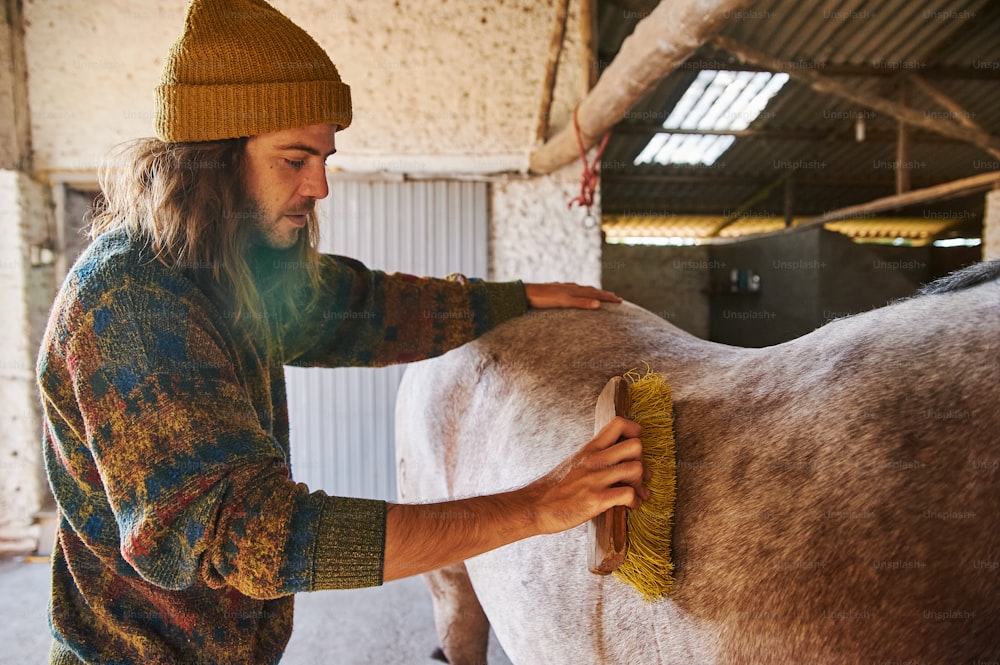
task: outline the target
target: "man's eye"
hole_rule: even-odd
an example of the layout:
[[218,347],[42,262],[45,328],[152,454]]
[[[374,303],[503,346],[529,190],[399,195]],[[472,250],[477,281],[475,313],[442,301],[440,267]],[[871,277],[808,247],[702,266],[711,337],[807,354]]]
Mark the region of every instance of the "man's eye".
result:
[[302,168],[306,165],[304,160],[291,160],[285,159],[286,164],[291,168],[297,170]]

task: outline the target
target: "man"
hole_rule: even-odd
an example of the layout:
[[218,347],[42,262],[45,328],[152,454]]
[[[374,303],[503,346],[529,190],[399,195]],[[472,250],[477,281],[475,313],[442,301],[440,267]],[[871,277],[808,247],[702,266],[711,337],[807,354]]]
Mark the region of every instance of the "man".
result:
[[294,592],[373,585],[450,564],[525,537],[571,528],[614,505],[637,506],[646,496],[638,425],[618,419],[548,475],[519,490],[427,507],[327,496],[292,481],[283,365],[334,366],[405,362],[442,353],[533,307],[595,307],[616,297],[591,287],[422,279],[371,271],[353,260],[317,254],[314,203],[327,195],[325,160],[335,152],[335,135],[351,123],[350,94],[325,52],[301,29],[261,0],[195,0],[167,61],[157,96],[157,138],[134,141],[102,175],[104,198],[93,219],[94,242],[73,269],[56,300],[37,366],[45,411],[44,450],[49,480],[61,514],[52,566],[52,663],[277,663],[291,632]]

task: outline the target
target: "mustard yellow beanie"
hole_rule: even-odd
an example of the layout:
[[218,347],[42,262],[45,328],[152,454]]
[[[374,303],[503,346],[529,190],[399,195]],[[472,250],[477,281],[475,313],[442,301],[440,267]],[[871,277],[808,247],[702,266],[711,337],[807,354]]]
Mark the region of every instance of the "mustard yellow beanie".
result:
[[350,90],[341,80],[336,68],[322,48],[303,30],[263,0],[193,0],[187,12],[183,33],[173,46],[166,60],[160,85],[156,89],[155,129],[158,137],[165,142],[195,142],[250,136],[291,128],[324,123],[337,124],[342,129],[350,125],[352,117]]

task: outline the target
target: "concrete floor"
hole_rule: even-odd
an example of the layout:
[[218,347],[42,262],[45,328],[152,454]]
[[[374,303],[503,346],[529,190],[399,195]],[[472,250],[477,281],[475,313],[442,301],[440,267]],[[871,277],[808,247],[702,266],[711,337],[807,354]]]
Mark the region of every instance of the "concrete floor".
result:
[[[341,665],[441,665],[429,657],[438,644],[434,627],[430,595],[421,578],[410,578],[389,583],[380,588],[300,594],[296,600],[295,628],[281,665],[315,665],[320,662]],[[46,616],[49,588],[49,568],[47,562],[33,563],[15,559],[0,562],[0,646],[0,665],[40,665],[46,662],[50,641]],[[489,656],[489,665],[511,665],[492,634]]]

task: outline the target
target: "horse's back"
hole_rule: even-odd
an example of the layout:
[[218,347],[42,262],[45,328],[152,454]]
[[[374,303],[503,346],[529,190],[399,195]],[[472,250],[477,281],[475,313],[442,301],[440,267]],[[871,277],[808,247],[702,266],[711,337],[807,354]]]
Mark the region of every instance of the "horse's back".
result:
[[505,648],[516,663],[557,662],[788,662],[791,657],[812,662],[998,660],[1000,647],[993,635],[1000,603],[1000,493],[997,482],[999,417],[995,385],[1000,354],[1000,284],[990,278],[833,323],[801,339],[766,349],[735,349],[698,340],[632,305],[608,306],[597,312],[562,311],[524,316],[455,351],[409,369],[399,396],[401,498],[411,501],[479,494],[521,486],[546,472],[592,436],[594,403],[607,378],[646,365],[666,374],[674,390],[678,478],[673,551],[678,576],[670,598],[650,605],[617,579],[596,577],[585,570],[585,528],[517,543],[466,562],[475,590]]

